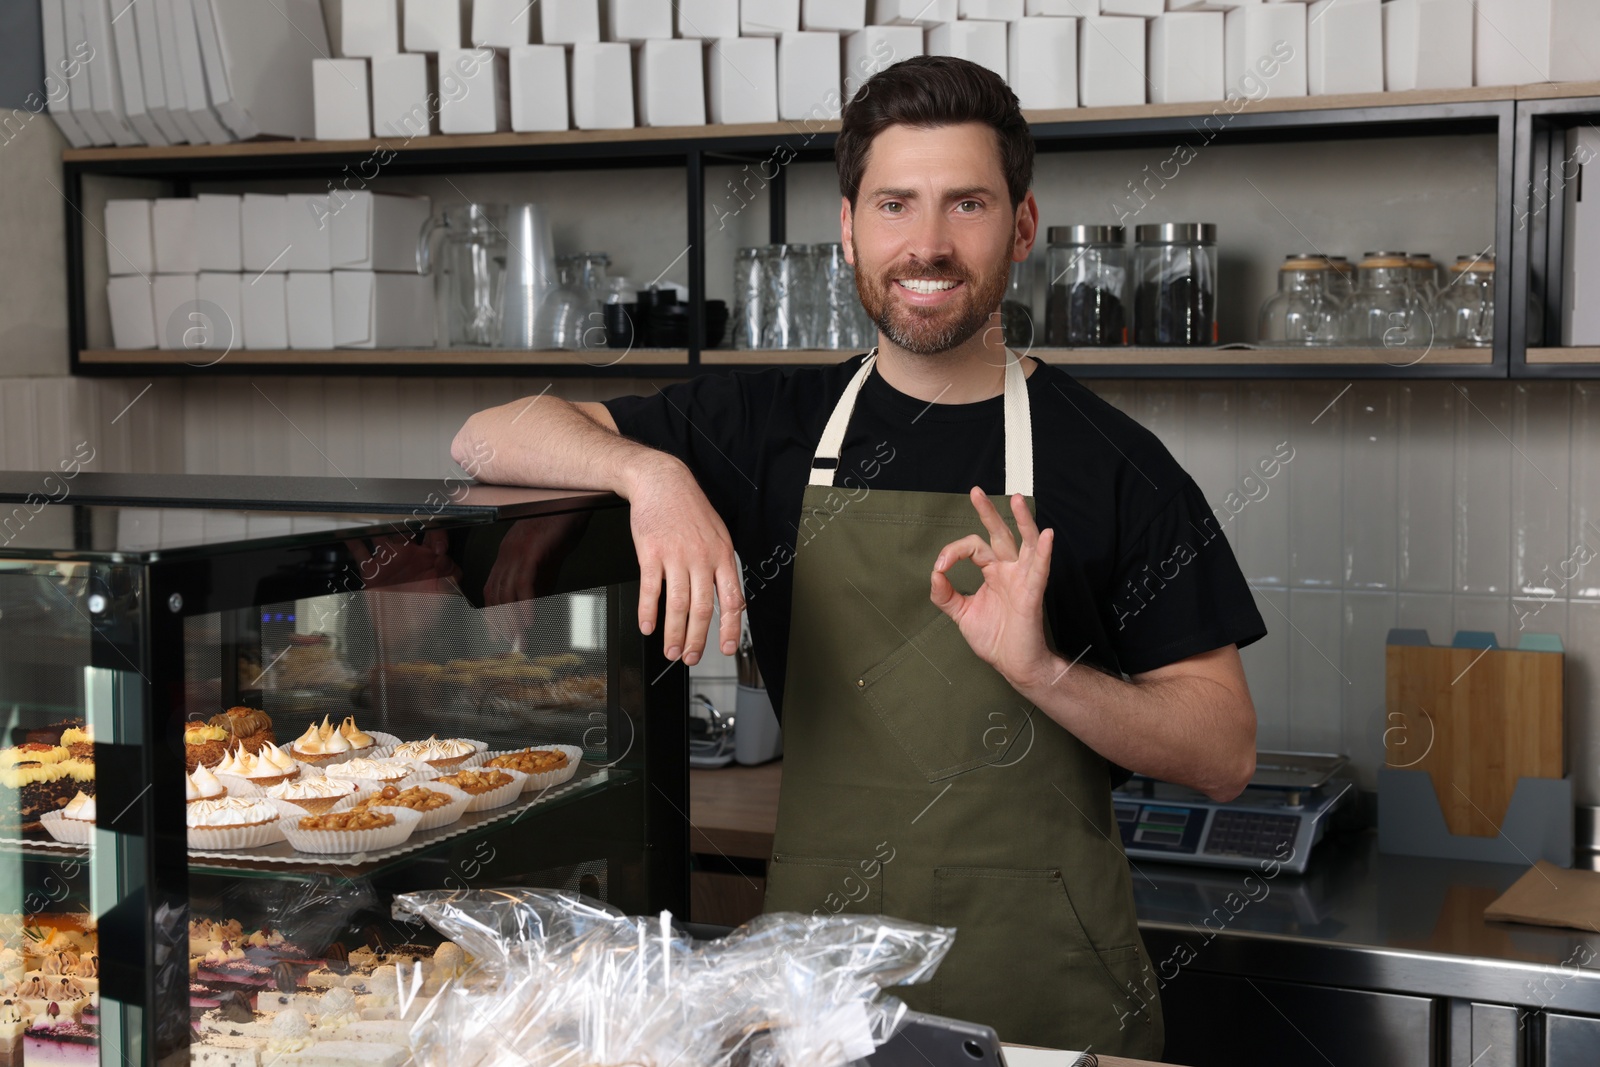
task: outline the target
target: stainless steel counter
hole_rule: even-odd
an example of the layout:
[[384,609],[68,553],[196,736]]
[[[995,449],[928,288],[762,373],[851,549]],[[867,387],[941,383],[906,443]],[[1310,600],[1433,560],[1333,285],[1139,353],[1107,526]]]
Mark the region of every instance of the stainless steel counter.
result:
[[1133,881],[1141,928],[1160,984],[1171,983],[1184,971],[1208,972],[1600,1015],[1600,933],[1484,921],[1481,911],[1524,873],[1525,867],[1379,854],[1374,832],[1332,837],[1318,846],[1305,876],[1142,862],[1134,864]]

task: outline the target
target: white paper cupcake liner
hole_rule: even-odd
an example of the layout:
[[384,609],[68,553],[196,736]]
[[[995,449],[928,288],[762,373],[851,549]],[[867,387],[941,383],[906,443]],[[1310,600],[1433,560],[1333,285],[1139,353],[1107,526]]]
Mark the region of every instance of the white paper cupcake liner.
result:
[[523,788],[523,792],[547,789],[570,780],[576,773],[583,756],[583,750],[575,746],[559,744],[536,743],[514,749],[485,752],[474,765],[475,769],[486,769],[491,759],[498,756],[521,752],[526,748],[563,751],[567,755],[568,761],[566,767],[527,776]]
[[278,811],[280,818],[271,822],[243,827],[189,827],[187,834],[188,848],[207,851],[254,848],[284,840],[284,823],[288,819],[305,813],[303,809],[270,798],[265,801]]
[[[452,786],[434,781],[413,784],[453,797],[454,803],[432,811],[416,813],[422,816],[415,830],[422,831],[435,829],[456,823],[467,810],[472,799],[470,795]],[[338,811],[347,810],[379,790],[374,790],[361,798],[343,802],[333,810]],[[384,806],[378,810],[393,812],[411,810]]]
[[70,819],[65,816],[61,810],[45,812],[39,819],[43,827],[50,836],[57,841],[70,844],[86,845],[92,842],[95,824],[89,821]]
[[496,768],[513,777],[512,782],[483,794],[473,795],[465,810],[471,812],[480,812],[504,806],[515,801],[522,791],[524,781],[528,776],[516,770]]
[[284,819],[283,834],[297,851],[318,854],[352,854],[393,847],[405,841],[415,830],[422,817],[419,813],[401,808],[384,809],[396,819],[393,825],[377,829],[352,831],[324,830],[301,830],[298,818]]

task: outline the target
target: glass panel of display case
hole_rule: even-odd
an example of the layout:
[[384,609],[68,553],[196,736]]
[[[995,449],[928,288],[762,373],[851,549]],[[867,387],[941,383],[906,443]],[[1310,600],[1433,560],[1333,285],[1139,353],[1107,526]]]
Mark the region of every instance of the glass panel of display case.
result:
[[[96,640],[94,620],[113,614],[119,594],[107,585],[105,571],[85,562],[15,559],[0,561],[0,716],[6,724],[0,755],[0,1041],[0,1063],[96,1063],[103,1034],[120,1043],[127,1020],[120,1004],[101,997],[99,918],[131,884],[118,882],[117,839],[97,832],[95,736],[109,737],[117,699],[129,688],[118,684],[118,670],[95,665],[107,648]],[[97,819],[109,823],[118,813],[106,812]]]

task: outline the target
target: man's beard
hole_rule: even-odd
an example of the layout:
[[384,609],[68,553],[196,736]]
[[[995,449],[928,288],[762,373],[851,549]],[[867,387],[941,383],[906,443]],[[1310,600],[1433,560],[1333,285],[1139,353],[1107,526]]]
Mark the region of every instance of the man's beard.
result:
[[[852,234],[852,251],[857,265],[856,285],[863,307],[885,337],[896,346],[919,355],[938,355],[960,346],[987,325],[999,309],[1009,281],[1009,253],[992,271],[978,277],[955,264],[940,266],[909,264],[872,275],[860,269],[862,260]],[[890,290],[897,277],[960,281],[964,296],[940,308],[924,308],[895,301]]]

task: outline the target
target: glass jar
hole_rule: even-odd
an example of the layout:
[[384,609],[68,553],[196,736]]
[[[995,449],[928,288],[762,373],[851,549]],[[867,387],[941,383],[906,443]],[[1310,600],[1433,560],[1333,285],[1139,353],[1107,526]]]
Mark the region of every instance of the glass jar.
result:
[[1339,310],[1329,291],[1330,280],[1336,273],[1327,260],[1317,255],[1290,255],[1279,269],[1279,291],[1263,305],[1261,314],[1259,336],[1262,343],[1287,347],[1324,346],[1336,344],[1339,336]]
[[1323,256],[1331,269],[1327,277],[1327,289],[1330,297],[1341,310],[1346,305],[1355,289],[1356,269],[1347,257],[1342,256]]
[[1033,260],[1012,262],[1007,291],[1001,306],[1002,333],[1006,345],[1026,352],[1043,339],[1036,337],[1032,302],[1033,286]]
[[1138,288],[1134,312],[1135,343],[1150,346],[1203,346],[1217,344],[1216,287],[1217,270],[1216,225],[1206,223],[1140,225],[1136,228],[1135,275]]
[[1045,344],[1058,347],[1126,345],[1127,341],[1127,257],[1124,227],[1095,225],[1051,226],[1048,232]]
[[545,295],[538,312],[534,336],[535,348],[543,350],[578,349],[585,347],[585,331],[594,324],[587,318],[591,311],[599,311],[598,304],[583,283],[583,256],[562,255],[557,257],[559,284]]
[[1495,259],[1490,255],[1460,256],[1449,269],[1452,281],[1440,292],[1436,305],[1436,319],[1439,343],[1455,347],[1491,347],[1494,339]]
[[737,350],[748,350],[761,348],[763,344],[762,318],[764,290],[762,248],[746,247],[737,250],[734,266],[734,298],[732,347]]
[[1404,253],[1370,252],[1360,263],[1357,287],[1345,309],[1343,317],[1345,343],[1356,346],[1389,348],[1415,346],[1417,337],[1416,322],[1417,301],[1412,282],[1413,274],[1410,260]]

